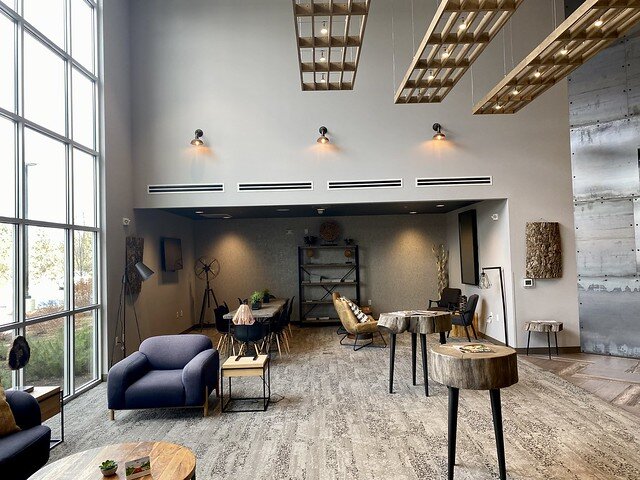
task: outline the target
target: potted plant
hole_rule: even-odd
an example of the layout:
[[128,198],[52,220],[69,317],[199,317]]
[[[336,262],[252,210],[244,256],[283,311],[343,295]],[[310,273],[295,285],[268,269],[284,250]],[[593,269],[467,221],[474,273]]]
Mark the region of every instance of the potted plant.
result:
[[263,303],[269,303],[271,298],[270,290],[268,288],[263,290]]
[[117,471],[118,465],[115,461],[111,460],[106,460],[99,465],[100,470],[103,476],[110,476],[115,475],[116,471]]
[[253,310],[259,310],[262,306],[262,302],[264,298],[264,293],[260,291],[255,291],[250,297],[249,301],[250,301],[252,311]]

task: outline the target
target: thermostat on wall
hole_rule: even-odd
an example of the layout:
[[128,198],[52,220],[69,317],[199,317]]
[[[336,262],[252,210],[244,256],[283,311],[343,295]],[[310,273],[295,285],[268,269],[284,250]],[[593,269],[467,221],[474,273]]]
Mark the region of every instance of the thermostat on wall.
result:
[[534,279],[530,278],[524,278],[522,284],[524,288],[532,288],[535,286],[535,282]]

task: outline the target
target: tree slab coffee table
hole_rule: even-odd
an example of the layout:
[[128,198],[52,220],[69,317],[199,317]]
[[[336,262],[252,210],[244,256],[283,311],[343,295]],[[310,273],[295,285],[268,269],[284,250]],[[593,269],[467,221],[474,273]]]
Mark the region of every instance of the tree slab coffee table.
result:
[[514,349],[507,347],[490,344],[463,343],[434,346],[430,352],[431,378],[435,381],[447,386],[449,393],[448,428],[448,479],[453,480],[454,474],[459,396],[459,389],[482,390],[489,390],[496,443],[499,468],[499,476],[500,480],[506,480],[506,467],[504,447],[500,389],[508,387],[518,382],[517,355]]
[[[30,480],[50,480],[67,479],[82,480],[125,479],[125,462],[148,456],[151,462],[151,474],[140,478],[144,480],[188,480],[195,479],[196,460],[192,451],[184,446],[163,442],[136,442],[110,445],[80,452],[61,459],[46,466],[31,477]],[[104,460],[115,460],[118,464],[118,469],[116,475],[104,478],[98,467]]]

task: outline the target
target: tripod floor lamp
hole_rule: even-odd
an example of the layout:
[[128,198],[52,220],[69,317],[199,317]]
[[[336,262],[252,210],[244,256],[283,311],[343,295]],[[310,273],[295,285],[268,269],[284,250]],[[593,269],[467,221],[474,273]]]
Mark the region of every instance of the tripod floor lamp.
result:
[[[123,358],[127,356],[126,347],[126,301],[128,297],[133,309],[135,323],[140,343],[141,337],[138,319],[129,278],[130,269],[133,267],[143,282],[149,279],[155,272],[140,261],[134,264],[126,264],[122,277],[117,316],[116,328],[114,333],[115,339],[111,359],[111,365],[113,365],[114,355],[117,346],[119,345],[122,352]],[[118,341],[118,331],[121,331],[121,337]]]
[[503,317],[505,337],[505,345],[509,347],[507,324],[507,313],[505,300],[505,296],[503,276],[503,271],[502,267],[498,266],[492,267],[483,267],[479,284],[479,287],[483,289],[489,289],[492,285],[485,271],[498,270],[499,274],[500,282],[501,296],[503,312]]

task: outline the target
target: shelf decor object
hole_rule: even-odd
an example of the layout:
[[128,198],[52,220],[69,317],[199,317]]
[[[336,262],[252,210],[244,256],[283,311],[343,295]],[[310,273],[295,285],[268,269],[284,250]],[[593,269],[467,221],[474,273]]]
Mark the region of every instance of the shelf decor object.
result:
[[624,34],[640,20],[640,0],[585,0],[583,4],[579,7],[482,99],[474,106],[473,114],[509,114],[516,113],[561,80]]
[[434,17],[427,30],[395,95],[395,104],[436,103],[441,102],[463,76],[468,69],[511,17],[524,0],[442,0],[439,5]]
[[536,279],[553,279],[562,277],[562,252],[560,232],[560,225],[556,222],[528,222],[526,225],[526,277]]
[[353,90],[370,4],[370,0],[355,1],[351,0],[334,1],[330,0],[293,0],[293,8],[301,87],[306,91]]

